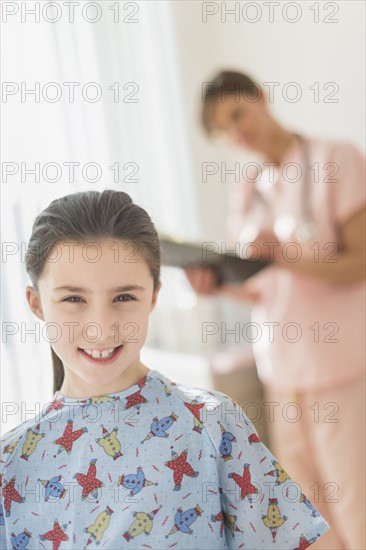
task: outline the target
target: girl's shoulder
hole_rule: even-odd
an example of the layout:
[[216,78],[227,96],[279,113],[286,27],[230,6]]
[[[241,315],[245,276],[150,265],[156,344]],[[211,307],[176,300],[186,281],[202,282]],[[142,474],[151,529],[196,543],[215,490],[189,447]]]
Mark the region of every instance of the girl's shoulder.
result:
[[221,391],[199,387],[191,386],[179,381],[174,381],[159,373],[158,377],[161,383],[165,385],[165,393],[173,395],[175,399],[178,399],[184,407],[187,415],[193,415],[205,430],[216,448],[220,445],[223,434],[227,434],[228,438],[231,434],[240,433],[250,441],[251,439],[259,441],[258,435],[252,423],[245,413],[241,406],[232,398]]
[[17,447],[26,440],[28,432],[34,429],[37,425],[38,420],[34,417],[17,425],[3,434],[1,434],[0,443],[0,470],[2,470],[8,459],[14,452]]
[[11,429],[2,434],[0,440],[1,446],[5,444],[9,444],[16,439],[26,433],[28,429],[37,424],[37,420],[34,416],[34,418],[22,422]]
[[231,404],[232,407],[239,406],[232,398],[220,391],[197,386],[188,385],[178,380],[174,380],[164,375],[158,371],[154,371],[156,379],[158,379],[165,387],[165,392],[168,394],[172,394],[177,398],[183,402],[186,403],[193,400],[198,401],[212,408],[221,406],[224,404]]

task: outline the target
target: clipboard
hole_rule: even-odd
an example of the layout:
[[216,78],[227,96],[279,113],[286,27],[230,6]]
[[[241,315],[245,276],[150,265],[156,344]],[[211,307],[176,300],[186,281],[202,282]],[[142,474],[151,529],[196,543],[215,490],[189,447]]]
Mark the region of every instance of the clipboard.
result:
[[217,284],[220,285],[224,283],[238,283],[243,282],[263,269],[272,264],[272,261],[262,260],[253,260],[245,258],[229,252],[221,253],[218,244],[214,242],[204,242],[200,243],[187,241],[179,238],[159,233],[162,265],[181,268],[193,266],[198,266],[210,268],[216,273]]

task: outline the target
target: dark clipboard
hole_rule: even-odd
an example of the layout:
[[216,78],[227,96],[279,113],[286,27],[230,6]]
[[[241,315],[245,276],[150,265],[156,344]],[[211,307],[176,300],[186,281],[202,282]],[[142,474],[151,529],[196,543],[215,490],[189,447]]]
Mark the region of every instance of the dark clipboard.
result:
[[216,274],[216,278],[218,285],[225,283],[238,283],[243,282],[263,269],[271,265],[271,261],[245,259],[233,253],[221,253],[217,251],[218,247],[217,243],[207,241],[202,243],[191,242],[176,238],[160,233],[159,237],[161,249],[161,258],[163,266],[177,267],[182,268],[192,266],[199,266],[213,269]]

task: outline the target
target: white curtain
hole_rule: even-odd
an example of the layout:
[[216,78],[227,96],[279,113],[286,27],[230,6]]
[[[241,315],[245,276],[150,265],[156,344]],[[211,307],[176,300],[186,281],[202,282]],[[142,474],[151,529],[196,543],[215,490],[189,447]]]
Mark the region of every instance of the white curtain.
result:
[[[20,15],[9,19],[3,30],[3,42],[8,52],[3,64],[3,80],[19,87],[19,93],[7,96],[3,106],[3,124],[6,141],[3,148],[3,162],[7,163],[8,176],[3,180],[2,199],[3,208],[2,239],[6,255],[3,259],[3,356],[2,379],[6,393],[4,400],[15,403],[42,401],[52,396],[52,373],[49,343],[42,338],[42,324],[29,310],[25,295],[25,286],[30,283],[24,269],[24,258],[20,252],[25,249],[34,218],[54,198],[80,190],[111,188],[127,191],[136,202],[147,209],[159,230],[194,238],[199,234],[199,220],[195,204],[194,183],[191,172],[190,150],[184,120],[184,110],[176,58],[176,50],[169,2],[137,3],[136,23],[113,22],[112,2],[102,2],[103,16],[96,24],[89,23],[75,14],[75,23],[70,23],[65,15],[57,23],[51,24],[43,19],[38,23],[28,16],[25,23],[21,22]],[[157,312],[150,340],[158,343],[160,326],[168,325],[163,304],[161,311]],[[102,98],[95,103],[82,100],[82,88],[92,97],[95,90],[102,89]],[[20,92],[23,85],[23,92],[40,86],[40,102],[29,93],[22,102]],[[190,292],[182,275],[176,272],[174,284]],[[69,179],[69,162],[77,163],[74,182]],[[115,83],[119,83],[120,96],[125,101],[114,102]],[[117,163],[120,171],[119,181],[114,181],[114,172],[109,168]],[[82,170],[87,166],[86,178],[94,179],[100,170],[101,178],[94,182],[84,180]],[[74,103],[68,100],[71,83],[80,83],[74,87]],[[27,171],[37,167],[39,162],[40,181]],[[59,89],[63,93],[59,101],[46,101],[43,96],[53,99]],[[57,168],[47,167],[47,163],[57,163],[62,175],[57,182]],[[31,329],[38,329],[41,338],[25,333]],[[8,426],[20,422],[20,417],[8,418]],[[97,83],[98,87],[84,88],[89,83]],[[191,308],[195,305],[194,296],[190,293]],[[122,20],[130,11],[121,12]],[[54,18],[51,7],[47,15]],[[128,98],[139,101],[128,103]]]

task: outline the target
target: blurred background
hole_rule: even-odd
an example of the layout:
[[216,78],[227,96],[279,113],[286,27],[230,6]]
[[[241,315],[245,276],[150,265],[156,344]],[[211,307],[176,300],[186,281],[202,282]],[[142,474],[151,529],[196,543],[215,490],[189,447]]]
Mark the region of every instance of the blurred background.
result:
[[[258,83],[276,82],[272,112],[287,128],[308,135],[350,141],[364,151],[365,40],[364,35],[365,3],[357,1],[304,3],[264,2],[197,2],[156,0],[143,2],[69,2],[73,10],[63,2],[2,2],[3,56],[2,60],[3,94],[2,234],[7,253],[2,263],[2,400],[19,403],[44,403],[52,398],[52,367],[49,342],[25,331],[35,329],[38,321],[29,310],[24,291],[28,281],[24,267],[24,254],[35,216],[55,198],[75,191],[110,188],[126,191],[148,211],[159,231],[198,241],[224,241],[229,189],[235,177],[228,175],[224,183],[219,173],[203,181],[203,163],[227,163],[227,167],[256,160],[255,156],[206,138],[200,124],[202,86],[216,71],[227,67],[251,74]],[[250,322],[250,307],[227,299],[196,297],[182,271],[163,267],[163,285],[158,305],[151,317],[149,335],[141,358],[148,366],[191,385],[220,389],[240,400],[239,384],[253,385],[253,402],[258,389],[250,341],[213,337],[202,340],[203,322]],[[292,102],[284,97],[283,88],[295,81],[302,89],[301,99]],[[3,432],[25,420],[18,412],[8,417]],[[4,325],[15,334],[4,335]],[[39,15],[34,4],[41,4]]]

